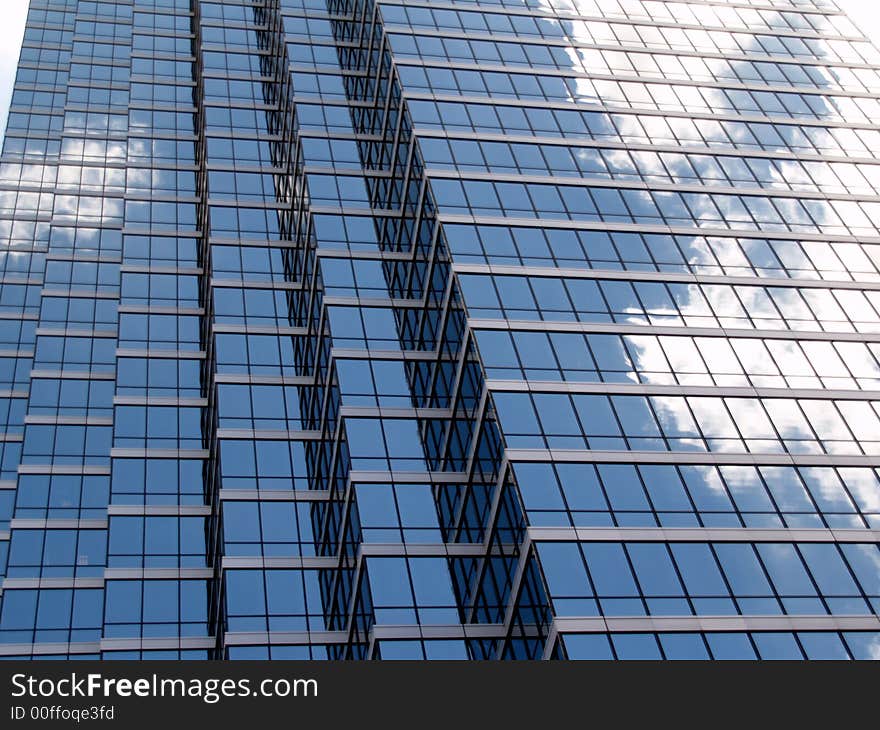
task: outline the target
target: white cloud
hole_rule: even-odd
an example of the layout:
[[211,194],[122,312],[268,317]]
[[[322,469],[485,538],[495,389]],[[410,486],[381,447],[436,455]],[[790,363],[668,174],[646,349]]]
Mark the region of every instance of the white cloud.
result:
[[874,0],[836,0],[837,4],[861,31],[866,36],[877,46],[877,35],[880,30],[880,4]]

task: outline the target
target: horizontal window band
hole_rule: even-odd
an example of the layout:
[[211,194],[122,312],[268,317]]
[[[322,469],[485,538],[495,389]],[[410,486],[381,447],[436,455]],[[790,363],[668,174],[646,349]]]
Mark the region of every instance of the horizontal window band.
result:
[[[767,53],[766,51],[750,53],[732,50],[726,51],[703,49],[697,50],[665,46],[631,45],[632,41],[624,41],[619,44],[597,43],[570,37],[550,37],[531,35],[509,37],[504,34],[477,30],[458,31],[447,27],[433,29],[419,26],[405,26],[398,24],[388,24],[392,26],[386,35],[426,36],[435,38],[507,44],[511,43],[579,50],[592,50],[649,55],[669,56],[738,62],[743,61],[752,61],[823,68],[842,68],[866,70],[880,70],[880,66],[868,63],[839,60],[828,60],[811,56],[799,56]],[[624,24],[636,24],[633,19],[614,19],[610,22]],[[405,58],[421,58],[429,63],[435,58],[399,54]],[[545,66],[535,66],[532,71],[543,72]],[[760,35],[771,35],[773,32],[761,32]],[[810,12],[823,12],[811,7]],[[446,59],[435,59],[440,62]],[[776,12],[782,8],[776,7]],[[605,17],[604,22],[610,21]]]
[[536,278],[557,278],[624,281],[632,282],[647,281],[659,281],[675,283],[737,285],[782,288],[826,289],[841,289],[861,291],[880,291],[880,276],[874,281],[850,280],[778,278],[756,276],[696,274],[658,271],[587,269],[555,267],[452,263],[452,271],[458,274],[471,274],[493,276],[526,276]]
[[214,570],[210,568],[105,568],[103,576],[66,578],[6,578],[3,584],[4,590],[41,589],[57,589],[70,588],[74,589],[95,588],[103,589],[109,580],[211,580],[214,576]]
[[[213,197],[209,197],[207,201],[207,205],[213,207],[234,207],[241,210],[263,210],[271,212],[288,212],[295,209],[294,202],[289,202],[285,203],[272,200],[261,201],[242,198],[226,197],[219,198]],[[235,168],[237,172],[239,168]]]
[[253,489],[255,490],[225,488],[221,487],[218,494],[220,502],[247,501],[276,502],[282,501],[291,502],[316,502],[327,501],[330,496],[329,490],[281,490]]
[[151,236],[166,238],[202,238],[202,231],[196,228],[180,229],[173,229],[163,228],[155,230],[149,227],[135,227],[130,226],[121,228],[122,235]]
[[62,297],[66,299],[119,299],[119,294],[115,292],[111,292],[77,289],[44,289],[40,290],[40,297]]
[[208,399],[204,398],[152,396],[128,396],[114,395],[113,400],[113,406],[159,406],[182,407],[208,407]]
[[107,567],[104,572],[104,581],[117,580],[185,580],[194,579],[209,580],[214,577],[214,568],[119,568]]
[[376,218],[400,218],[405,215],[405,211],[400,208],[373,208],[318,205],[309,205],[309,212],[313,215],[331,215]]
[[431,259],[430,254],[426,256],[417,251],[361,250],[363,251],[343,249],[321,248],[319,242],[319,247],[313,251],[317,259],[340,259],[413,262],[426,262]]
[[531,462],[634,464],[711,465],[786,466],[880,467],[880,456],[859,455],[798,454],[776,453],[678,452],[616,451],[542,449],[505,449],[504,459],[510,463]]
[[[404,86],[403,99],[414,101],[444,102],[462,105],[469,104],[497,106],[510,106],[522,108],[536,108],[548,110],[595,112],[614,114],[633,114],[685,118],[691,120],[699,120],[794,124],[805,126],[858,129],[876,131],[880,130],[880,125],[856,122],[845,122],[832,119],[819,119],[815,117],[795,117],[779,114],[771,116],[762,116],[754,113],[738,114],[726,111],[714,113],[660,109],[656,107],[615,106],[585,102],[555,101],[544,99],[519,99],[511,97],[470,96],[419,91],[408,91]],[[419,124],[415,124],[415,135],[419,134]],[[788,92],[794,91],[789,87]]]
[[389,169],[375,169],[359,166],[350,166],[341,165],[337,166],[333,163],[323,163],[310,162],[302,168],[302,173],[307,176],[312,175],[327,175],[360,176],[367,179],[393,179],[399,172]]
[[14,518],[10,522],[10,529],[66,529],[83,530],[90,529],[105,530],[109,527],[106,519],[77,519],[61,518],[55,519],[51,518],[47,519],[41,518]]
[[579,618],[557,617],[553,619],[551,635],[568,633],[695,632],[793,631],[880,631],[880,617],[872,616],[683,616],[679,617],[587,617]]
[[281,335],[304,336],[312,334],[308,329],[303,327],[281,326],[244,325],[222,324],[214,323],[212,327],[213,334],[258,334]]
[[159,265],[150,263],[146,265],[124,264],[120,265],[120,273],[164,274],[178,276],[200,276],[204,274],[204,270],[200,268],[191,268]]
[[99,645],[101,652],[128,651],[191,650],[205,649],[210,650],[215,648],[217,642],[214,636],[197,637],[185,636],[165,637],[154,638],[150,637],[114,638],[101,638]]
[[122,264],[122,256],[117,254],[95,253],[85,253],[78,251],[57,251],[46,254],[46,261],[79,261],[84,263],[107,264]]
[[[438,360],[438,352],[434,351],[361,349],[333,347],[331,351],[331,357],[337,360],[342,359],[383,360],[428,361]],[[452,362],[458,358],[451,358]]]
[[[779,11],[786,8],[811,12],[818,15],[833,16],[840,15],[840,11],[825,7],[815,7],[815,1],[805,7],[791,0],[784,0],[774,5],[768,0],[750,2],[746,0],[688,0],[688,4],[711,7],[715,6],[739,8],[749,10],[753,9]],[[540,8],[536,9],[529,7],[522,8],[494,6],[484,12],[495,14],[499,13],[517,15],[571,19],[606,20],[595,16],[586,16],[561,10]],[[392,5],[400,5],[424,8],[439,8],[458,11],[470,9],[468,5],[463,6],[451,0],[383,0],[383,4]],[[639,20],[636,24],[654,24],[652,20]],[[625,22],[625,16],[623,21],[618,17],[614,18],[615,22]]]
[[495,555],[509,556],[517,552],[517,546],[507,544],[502,546],[494,543],[488,547],[481,542],[477,543],[449,543],[437,542],[435,543],[361,543],[358,547],[358,555],[364,559],[377,558],[393,556],[428,557],[447,557],[451,558],[470,557],[485,557]]
[[13,657],[20,656],[24,657],[45,655],[88,654],[100,654],[100,644],[96,642],[78,642],[74,643],[58,642],[47,643],[9,644],[0,644],[0,656],[8,656]]
[[819,200],[879,202],[880,194],[825,193],[819,190],[791,190],[761,186],[751,183],[734,186],[713,181],[704,183],[648,182],[594,177],[587,174],[567,176],[505,172],[458,171],[428,166],[425,175],[430,179],[495,182],[502,183],[509,182],[527,184],[591,188],[608,188],[616,190],[626,190],[649,191],[728,195],[737,195],[745,197],[766,197],[803,200]]
[[238,288],[256,290],[300,291],[304,289],[303,282],[285,281],[255,281],[232,279],[220,279],[213,277],[210,280],[210,286],[216,289],[221,288]]
[[349,297],[343,296],[329,295],[323,297],[322,302],[324,306],[341,306],[365,308],[386,308],[409,309],[420,309],[425,307],[425,302],[421,299],[401,299],[377,297]]
[[372,637],[375,641],[409,639],[417,640],[422,639],[430,640],[435,639],[470,639],[487,638],[500,639],[506,635],[505,627],[498,624],[463,624],[443,625],[418,624],[404,626],[374,625],[371,632]]
[[214,432],[218,440],[258,440],[313,441],[320,441],[323,437],[323,432],[316,430],[301,430],[297,431],[279,430],[267,430],[219,428]]
[[108,476],[112,473],[109,466],[87,465],[23,464],[19,464],[17,470],[18,474],[39,475],[77,475],[100,476]]
[[479,481],[470,479],[465,472],[418,472],[396,471],[392,472],[378,471],[352,470],[349,474],[348,481],[353,484],[367,484],[371,483],[388,484],[472,484]]
[[339,417],[344,418],[411,419],[447,419],[452,417],[454,412],[448,408],[407,408],[360,406],[339,406]]
[[201,516],[208,517],[213,514],[212,509],[209,505],[167,505],[159,504],[155,505],[147,504],[110,504],[107,508],[108,517],[121,516]]
[[[561,10],[528,8],[497,7],[479,9],[489,15],[504,15],[523,16],[554,21],[575,20],[593,21],[601,23],[610,21],[608,17],[572,13]],[[731,29],[725,26],[696,25],[672,22],[664,22],[646,18],[631,19],[624,17],[612,18],[613,22],[630,24],[640,26],[668,28],[687,30],[732,30],[749,32],[756,30],[743,26]],[[796,30],[787,31],[769,28],[760,30],[760,34],[784,37],[799,37],[829,40],[847,40],[864,42],[864,38],[860,37],[821,34],[814,31]],[[383,4],[460,12],[472,10],[474,6],[464,6],[451,2],[431,2],[404,0],[383,0]],[[780,5],[749,5],[739,4],[733,6],[751,10],[760,9],[778,12],[782,9]],[[818,14],[833,15],[834,11],[822,10],[811,7],[809,10]],[[385,32],[392,32],[395,24],[385,20]],[[791,6],[793,10],[804,10],[799,6]],[[697,0],[693,4],[710,5]],[[425,29],[429,32],[433,29]]]
[[104,577],[56,578],[14,578],[6,577],[3,582],[3,588],[4,592],[15,590],[34,590],[69,589],[102,589],[104,585]]
[[113,447],[110,454],[111,458],[161,459],[169,459],[182,460],[195,459],[197,460],[210,458],[211,454],[209,450],[201,449],[173,449],[131,448]]
[[223,637],[223,645],[228,646],[243,646],[258,645],[263,647],[268,646],[316,646],[328,644],[348,644],[348,631],[307,631],[305,632],[224,632]]
[[635,528],[610,527],[606,528],[565,528],[527,527],[528,539],[532,542],[564,542],[568,541],[589,542],[755,542],[785,543],[800,542],[873,543],[880,542],[880,529],[808,529],[788,528],[784,529],[740,528]]
[[559,229],[667,235],[706,238],[728,238],[767,239],[802,242],[852,243],[863,245],[873,245],[880,244],[880,236],[859,236],[805,232],[775,231],[764,231],[753,229],[707,228],[698,227],[696,220],[693,227],[669,226],[664,224],[624,223],[559,219],[521,218],[497,216],[453,214],[440,212],[437,217],[438,223],[511,227]]
[[708,155],[714,157],[751,157],[764,159],[797,160],[828,162],[840,162],[871,165],[880,164],[880,158],[821,154],[801,152],[794,148],[765,150],[746,147],[734,147],[730,144],[717,146],[701,146],[691,141],[678,145],[667,142],[643,143],[614,141],[610,135],[599,139],[583,136],[551,136],[474,132],[450,129],[420,128],[415,133],[417,138],[457,140],[548,146],[557,146],[608,150],[641,151],[693,155]]
[[99,339],[115,339],[119,336],[115,328],[112,330],[99,330],[67,328],[37,327],[35,332],[36,336],[53,337],[69,337]]
[[317,556],[291,557],[270,557],[250,556],[244,557],[222,556],[222,570],[253,569],[259,570],[288,569],[313,570],[334,570],[346,567],[350,561],[334,556],[327,557]]
[[29,278],[7,277],[0,277],[0,286],[7,285],[32,286],[43,286],[43,279],[39,278]]
[[759,93],[796,93],[811,96],[820,95],[852,99],[877,99],[877,93],[868,91],[851,91],[836,87],[823,88],[818,86],[784,85],[755,82],[746,83],[738,80],[713,79],[668,78],[652,74],[638,75],[634,71],[614,73],[589,73],[583,70],[507,65],[492,62],[476,63],[472,61],[442,60],[409,56],[397,56],[395,60],[396,67],[435,68],[474,72],[497,73],[515,76],[534,76],[603,82],[638,83],[645,85],[671,85],[712,90],[723,90],[727,89]]
[[93,416],[73,416],[39,415],[27,414],[24,418],[24,425],[74,425],[97,426],[113,426],[113,418]]
[[116,353],[117,358],[148,358],[171,359],[198,359],[202,360],[206,358],[206,352],[202,350],[181,350],[150,348],[146,349],[126,348],[117,348]]
[[508,320],[468,319],[468,325],[471,330],[493,330],[588,333],[624,335],[653,335],[657,336],[678,335],[701,337],[712,337],[789,340],[857,342],[880,342],[880,332],[872,333],[805,331],[797,330],[732,329],[721,327],[699,327],[652,325],[636,325],[621,323],[600,323],[560,322],[533,320]]
[[221,235],[211,234],[208,241],[209,245],[214,246],[258,247],[263,248],[294,249],[300,250],[303,245],[299,242],[291,239],[275,238],[277,239],[236,238],[228,237]]
[[182,316],[202,316],[206,313],[203,308],[167,306],[155,305],[142,305],[120,304],[118,308],[119,314],[164,314]]
[[311,376],[270,376],[242,374],[237,374],[215,373],[213,379],[215,384],[241,384],[264,385],[287,385],[305,387],[315,385],[315,378]]
[[[232,81],[246,81],[258,86],[265,84],[279,84],[274,74],[266,75],[260,70],[244,70],[227,67],[212,66],[203,70],[202,77],[207,80]],[[330,75],[345,79],[352,78],[368,78],[367,71],[360,68],[352,68],[324,63],[299,63],[291,59],[287,67],[290,73],[308,74],[313,76]],[[360,45],[356,42],[350,44],[343,41],[331,41],[330,43],[322,44],[332,48],[350,48],[359,49]],[[187,85],[174,76],[173,85],[180,86]],[[221,94],[212,94],[210,99],[216,101]],[[143,80],[133,76],[135,82]],[[267,57],[275,59],[274,53]],[[322,45],[311,42],[308,45]],[[286,88],[296,88],[293,84]],[[231,51],[227,46],[226,52]],[[208,46],[217,44],[204,44]]]
[[798,388],[782,387],[778,388],[754,387],[664,385],[629,383],[591,383],[521,380],[516,381],[496,380],[486,380],[486,388],[492,392],[515,392],[548,393],[665,396],[701,397],[817,399],[826,400],[842,400],[857,401],[880,400],[880,391],[870,390],[850,390],[814,388]]

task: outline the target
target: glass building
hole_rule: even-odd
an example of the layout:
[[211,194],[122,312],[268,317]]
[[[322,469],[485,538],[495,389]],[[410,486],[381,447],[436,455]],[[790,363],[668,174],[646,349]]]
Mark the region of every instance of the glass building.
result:
[[586,658],[880,658],[880,54],[828,0],[32,0],[0,166],[0,418],[0,656],[47,658],[581,659]]

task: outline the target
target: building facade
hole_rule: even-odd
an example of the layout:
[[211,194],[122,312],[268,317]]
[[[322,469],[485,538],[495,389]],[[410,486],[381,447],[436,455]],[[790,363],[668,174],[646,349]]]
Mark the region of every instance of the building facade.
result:
[[0,166],[2,436],[0,440],[0,655],[7,658],[618,659],[649,658],[880,658],[880,55],[830,0],[185,0],[32,0]]

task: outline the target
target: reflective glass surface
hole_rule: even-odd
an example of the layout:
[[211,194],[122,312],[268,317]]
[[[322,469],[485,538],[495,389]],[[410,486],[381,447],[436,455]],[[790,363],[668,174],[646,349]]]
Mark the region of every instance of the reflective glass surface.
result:
[[830,0],[196,0],[32,0],[0,168],[0,657],[297,659],[880,659],[880,53]]

